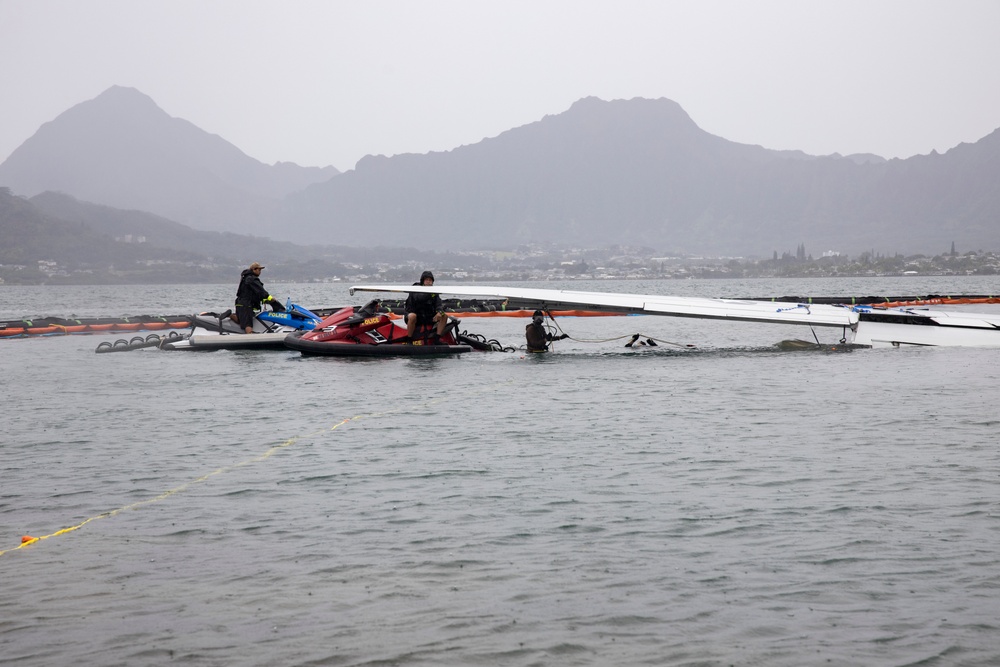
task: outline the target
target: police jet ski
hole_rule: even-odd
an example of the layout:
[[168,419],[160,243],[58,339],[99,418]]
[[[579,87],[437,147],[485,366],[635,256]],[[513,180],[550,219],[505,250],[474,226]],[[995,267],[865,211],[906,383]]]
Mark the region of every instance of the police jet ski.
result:
[[908,306],[880,307],[873,305],[794,303],[746,299],[706,298],[544,289],[454,285],[436,285],[431,288],[403,285],[353,286],[349,292],[433,292],[460,296],[505,299],[521,308],[547,311],[579,308],[617,314],[642,314],[840,328],[843,343],[871,347],[932,346],[1000,347],[1000,315]]
[[247,335],[233,318],[231,309],[221,313],[207,312],[193,316],[190,333],[175,340],[169,339],[162,343],[161,349],[180,350],[255,349],[285,349],[284,339],[291,331],[312,330],[323,318],[300,305],[289,302],[283,308],[272,303],[272,310],[256,313],[253,322],[253,333]]
[[437,336],[436,326],[419,327],[412,338],[408,337],[406,327],[395,323],[386,312],[382,311],[378,299],[369,302],[356,312],[353,307],[342,308],[323,320],[312,329],[293,332],[285,335],[284,346],[308,355],[345,356],[349,357],[457,355],[474,350],[504,350],[496,341],[487,341],[481,337],[457,331],[460,320],[450,317],[443,335]]

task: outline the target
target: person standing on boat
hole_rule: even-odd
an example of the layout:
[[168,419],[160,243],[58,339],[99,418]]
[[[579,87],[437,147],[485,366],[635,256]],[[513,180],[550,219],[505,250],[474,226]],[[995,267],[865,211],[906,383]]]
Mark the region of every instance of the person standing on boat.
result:
[[273,310],[285,310],[281,303],[272,297],[264,287],[259,275],[265,267],[255,261],[246,269],[242,271],[235,302],[236,307],[235,318],[237,322],[247,335],[252,333],[254,313],[261,308],[262,302],[269,303]]
[[[444,311],[442,300],[438,294],[426,293],[409,293],[404,305],[405,320],[407,329],[407,337],[413,341],[418,325],[422,327],[436,324],[436,332],[439,337],[443,335],[447,324],[447,316]],[[419,282],[412,285],[428,287],[434,285],[434,277],[431,271],[425,271],[421,274]]]
[[544,328],[544,315],[541,310],[536,310],[533,314],[531,323],[526,326],[526,331],[527,351],[533,353],[547,352],[549,349],[548,343],[557,340],[562,340],[568,337],[568,334],[555,335]]

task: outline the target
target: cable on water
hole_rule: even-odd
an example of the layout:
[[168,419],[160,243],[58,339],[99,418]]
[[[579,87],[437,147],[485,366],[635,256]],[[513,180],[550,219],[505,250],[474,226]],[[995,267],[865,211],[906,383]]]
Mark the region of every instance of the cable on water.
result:
[[[626,344],[626,347],[631,347],[642,337],[647,339],[642,344],[647,346],[656,347],[658,343],[669,345],[684,349],[697,348],[692,344],[682,344],[649,336],[645,334],[637,333],[633,334],[628,334],[602,339],[585,339],[579,338],[566,334],[567,338],[582,343],[600,343],[611,342],[631,338],[630,342]],[[547,325],[556,329],[561,334],[565,334],[556,320],[551,314],[546,311],[546,315],[552,320],[552,325]]]
[[[0,556],[28,546],[40,541],[75,531],[96,520],[113,517],[128,510],[134,510],[161,501],[186,490],[196,484],[205,482],[218,475],[252,464],[264,461],[279,452],[302,440],[333,431],[352,422],[382,417],[393,414],[412,410],[413,406],[406,405],[388,410],[344,418],[332,425],[307,434],[295,436],[271,447],[261,454],[237,463],[222,467],[164,492],[157,496],[136,502],[92,516],[76,524],[51,533],[35,537],[28,535],[23,536],[19,545],[6,550],[0,550]],[[511,384],[514,380],[508,380],[469,391],[466,395],[473,395],[487,392],[504,385]],[[421,402],[418,407],[427,407],[451,398],[447,395]]]

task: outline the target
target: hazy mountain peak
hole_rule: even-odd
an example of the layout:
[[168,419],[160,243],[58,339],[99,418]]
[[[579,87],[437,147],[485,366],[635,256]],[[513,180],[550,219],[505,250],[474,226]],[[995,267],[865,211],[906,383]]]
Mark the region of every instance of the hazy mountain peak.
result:
[[21,147],[27,145],[38,137],[42,140],[47,139],[46,133],[56,131],[60,141],[65,139],[65,133],[74,131],[81,125],[86,124],[91,132],[100,131],[100,141],[112,140],[117,136],[144,134],[153,129],[159,130],[168,125],[184,125],[194,128],[190,123],[170,116],[155,103],[153,99],[136,89],[117,85],[109,88],[94,98],[75,105],[45,125]]
[[677,102],[666,98],[640,98],[604,100],[594,96],[588,96],[573,103],[570,107],[569,112],[579,112],[598,113],[604,111],[610,112],[657,116],[663,119],[669,118],[694,123],[690,117]]
[[630,127],[648,128],[655,127],[662,131],[676,131],[693,132],[701,130],[677,102],[666,98],[651,99],[647,98],[617,99],[608,101],[592,96],[575,101],[566,112],[545,116],[542,122],[560,119],[567,124],[580,123],[589,123],[596,129],[602,126],[615,126],[619,132]]
[[[130,110],[155,110],[162,111],[152,98],[135,88],[117,85],[113,85],[90,101],[91,106],[121,111]],[[81,104],[89,104],[85,102]]]
[[219,136],[205,132],[186,120],[171,117],[145,94],[131,87],[112,86],[96,97],[76,105],[42,126],[0,166],[0,182],[22,196],[31,196],[48,190],[68,193],[80,199],[126,209],[144,210],[204,229],[253,233],[262,231],[271,209],[286,195],[339,174],[335,168],[305,168],[286,162],[273,165],[262,164]]

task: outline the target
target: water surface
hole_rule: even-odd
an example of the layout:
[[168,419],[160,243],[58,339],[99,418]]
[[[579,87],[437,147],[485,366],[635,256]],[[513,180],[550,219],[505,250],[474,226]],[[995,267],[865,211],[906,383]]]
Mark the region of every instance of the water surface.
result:
[[[0,453],[0,656],[18,664],[164,665],[990,665],[1000,663],[1000,461],[996,446],[1000,377],[997,350],[932,348],[781,353],[774,343],[813,333],[793,327],[645,317],[565,318],[560,325],[576,339],[559,342],[553,355],[469,354],[457,358],[351,360],[302,357],[293,351],[184,353],[149,350],[96,355],[96,344],[116,336],[75,336],[0,341],[6,423]],[[89,288],[0,288],[0,317],[188,313],[229,303],[230,285]],[[603,283],[585,288],[707,296],[948,293],[989,293],[983,278],[891,281]],[[361,302],[342,286],[268,285],[311,307]],[[463,328],[522,345],[524,321],[465,319]],[[624,349],[623,342],[637,332],[696,348]],[[14,550],[25,535],[50,537]],[[816,332],[833,343],[839,331]]]

